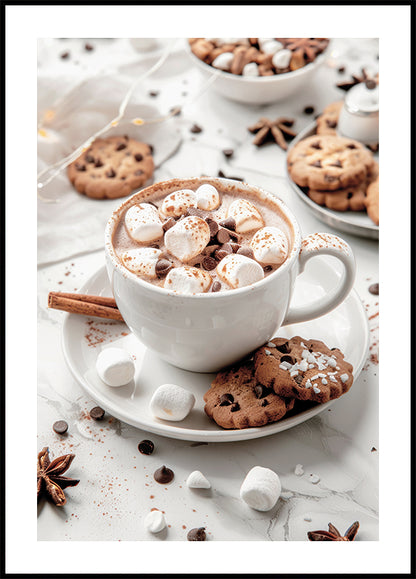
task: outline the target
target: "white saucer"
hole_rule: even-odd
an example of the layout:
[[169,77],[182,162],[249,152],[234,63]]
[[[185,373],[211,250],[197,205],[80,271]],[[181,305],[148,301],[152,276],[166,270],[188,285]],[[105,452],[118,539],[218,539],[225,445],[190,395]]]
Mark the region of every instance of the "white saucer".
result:
[[[342,399],[313,407],[301,413],[263,427],[238,430],[225,430],[219,427],[204,414],[203,395],[208,389],[215,374],[200,374],[179,369],[163,361],[139,342],[123,323],[71,314],[66,314],[63,326],[63,348],[66,361],[75,378],[98,404],[115,417],[131,425],[153,433],[179,439],[207,442],[226,442],[252,439],[277,433],[297,425],[318,414],[335,402],[342,403]],[[345,355],[346,360],[353,365],[355,380],[361,371],[368,351],[369,339],[368,321],[361,301],[354,289],[347,299],[331,313],[314,321],[287,326],[279,330],[278,335],[288,337],[299,335],[307,339],[315,338],[323,341],[330,347],[339,347]],[[162,383],[175,383],[195,392],[196,406],[186,419],[180,422],[170,422],[157,419],[150,414],[148,407],[153,391]],[[96,358],[103,347],[121,346],[135,356],[138,368],[133,382],[120,388],[112,388],[102,383],[95,370]],[[297,280],[292,303],[318,299],[337,283],[340,275],[322,258],[316,257]],[[111,295],[110,286],[104,266],[93,275],[79,291],[96,295]],[[358,405],[360,398],[355,391],[359,385],[354,384],[345,396],[356,396]]]

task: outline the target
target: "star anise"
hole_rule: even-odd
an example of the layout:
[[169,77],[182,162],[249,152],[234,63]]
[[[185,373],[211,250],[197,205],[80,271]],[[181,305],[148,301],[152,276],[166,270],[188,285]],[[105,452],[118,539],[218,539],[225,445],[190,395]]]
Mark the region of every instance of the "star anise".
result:
[[287,150],[287,145],[285,137],[293,138],[297,134],[289,128],[296,122],[292,119],[280,117],[273,121],[262,116],[256,124],[247,129],[252,133],[256,133],[256,136],[253,142],[254,145],[261,146],[269,140],[274,140],[282,149]]
[[75,454],[68,454],[57,458],[50,462],[49,455],[49,450],[46,446],[38,455],[37,470],[37,492],[38,502],[44,493],[50,497],[56,506],[63,506],[66,502],[66,498],[63,489],[70,486],[76,486],[79,482],[79,480],[69,478],[61,475],[66,472],[75,457]]
[[316,56],[322,52],[327,46],[329,42],[327,38],[292,38],[280,39],[279,37],[278,41],[282,42],[285,48],[290,50],[293,52],[299,51],[308,62],[315,60]]
[[369,76],[365,68],[362,68],[360,76],[355,74],[351,75],[351,80],[347,81],[343,81],[339,82],[336,86],[342,90],[347,91],[357,84],[365,82],[369,89],[374,88],[377,84],[377,79]]
[[340,533],[335,526],[330,523],[328,525],[328,531],[321,530],[308,532],[308,539],[311,541],[353,541],[355,538],[358,531],[359,523],[360,522],[356,521],[349,527],[343,536]]

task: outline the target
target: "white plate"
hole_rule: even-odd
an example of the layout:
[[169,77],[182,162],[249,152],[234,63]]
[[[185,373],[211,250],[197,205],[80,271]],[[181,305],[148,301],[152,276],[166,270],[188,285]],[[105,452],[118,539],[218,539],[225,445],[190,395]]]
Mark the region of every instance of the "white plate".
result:
[[[373,239],[379,239],[379,227],[370,219],[365,211],[360,212],[348,211],[343,212],[339,211],[335,211],[319,205],[310,199],[304,192],[291,178],[287,171],[287,177],[289,182],[293,189],[302,201],[307,205],[317,218],[334,228],[344,232]],[[289,150],[300,141],[316,133],[316,123],[315,121],[296,136],[290,144]],[[376,160],[378,160],[378,155],[374,154]]]
[[[95,401],[112,415],[129,424],[150,432],[178,439],[209,442],[226,442],[252,439],[277,433],[297,425],[327,409],[334,401],[319,405],[270,425],[240,430],[223,430],[205,415],[203,397],[213,379],[214,374],[200,374],[179,369],[161,360],[137,340],[123,323],[71,314],[67,314],[63,326],[63,346],[65,358],[73,375]],[[284,327],[277,335],[289,337],[299,335],[307,339],[315,338],[324,341],[329,347],[338,347],[344,352],[346,360],[353,364],[355,380],[361,370],[368,351],[369,339],[368,321],[361,301],[354,289],[347,299],[331,313],[317,320]],[[175,383],[193,391],[196,397],[196,406],[184,421],[170,422],[157,419],[150,414],[148,407],[153,391],[162,383]],[[110,345],[123,347],[136,357],[138,368],[133,382],[120,388],[107,387],[99,378],[95,370],[96,358],[102,348]],[[293,299],[295,303],[319,298],[338,282],[339,274],[322,258],[316,257],[313,262],[297,280]],[[88,280],[80,292],[96,295],[111,295],[107,274],[104,266]],[[357,386],[353,385],[346,396],[350,396]]]

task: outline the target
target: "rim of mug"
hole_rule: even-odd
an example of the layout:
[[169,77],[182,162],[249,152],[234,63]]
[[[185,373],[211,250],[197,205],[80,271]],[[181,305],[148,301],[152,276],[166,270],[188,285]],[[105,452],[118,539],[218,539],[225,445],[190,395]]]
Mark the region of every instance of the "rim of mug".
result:
[[[280,198],[260,187],[252,185],[244,181],[239,181],[225,178],[204,176],[198,177],[174,178],[156,182],[135,193],[122,202],[112,213],[106,224],[105,233],[105,251],[115,268],[121,271],[122,275],[145,289],[167,296],[184,299],[216,299],[248,293],[254,290],[259,289],[269,282],[275,279],[289,268],[299,253],[302,238],[300,228],[292,212]],[[119,222],[115,215],[123,211],[124,206],[129,205],[133,199],[161,184],[173,183],[179,180],[185,187],[187,182],[199,181],[203,183],[218,183],[233,184],[235,188],[242,187],[257,193],[276,204],[290,223],[294,233],[292,248],[284,263],[274,272],[253,284],[225,292],[208,292],[192,294],[179,293],[159,286],[154,285],[130,271],[124,266],[114,249],[112,239],[114,229]]]

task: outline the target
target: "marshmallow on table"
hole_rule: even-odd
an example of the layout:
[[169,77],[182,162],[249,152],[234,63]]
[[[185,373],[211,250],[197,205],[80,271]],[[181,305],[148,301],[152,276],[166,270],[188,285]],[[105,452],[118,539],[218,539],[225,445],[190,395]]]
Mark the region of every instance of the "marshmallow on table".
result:
[[125,251],[121,256],[121,259],[125,267],[130,271],[138,275],[150,278],[156,278],[156,265],[162,253],[161,250],[154,248],[136,248]]
[[243,287],[254,283],[264,278],[264,272],[262,267],[255,260],[240,254],[230,254],[223,258],[218,265],[216,270],[220,278],[234,289]]
[[244,76],[259,76],[259,71],[258,66],[255,62],[250,62],[243,67],[242,74]]
[[199,254],[206,246],[210,240],[210,230],[206,221],[196,216],[184,217],[172,227],[166,231],[164,240],[167,250],[173,255],[183,262],[187,262],[191,259]]
[[195,191],[195,195],[197,200],[197,208],[204,210],[211,211],[215,209],[219,206],[220,202],[220,198],[217,189],[212,185],[207,183],[202,185]]
[[165,197],[159,209],[160,214],[165,218],[182,216],[191,207],[197,208],[197,200],[194,191],[187,189],[183,189],[171,193]]
[[290,63],[292,55],[291,51],[287,49],[282,49],[275,53],[272,58],[272,63],[276,68],[280,68],[283,69],[288,67]]
[[152,397],[150,403],[150,410],[155,417],[162,419],[172,421],[181,421],[187,416],[192,409],[195,403],[195,397],[192,393],[181,387],[173,384],[163,384],[157,388]]
[[211,285],[212,279],[208,273],[198,268],[187,266],[173,268],[168,274],[164,283],[164,288],[170,290],[183,294],[190,294],[203,293],[207,291]]
[[119,387],[127,384],[133,379],[135,371],[135,364],[130,354],[121,348],[110,347],[102,350],[99,354],[96,361],[96,369],[99,376],[103,382],[112,387]]
[[188,477],[186,481],[187,486],[190,488],[200,488],[207,489],[211,488],[211,485],[207,478],[199,471],[197,470],[191,473]]
[[166,521],[163,513],[159,510],[155,510],[148,513],[144,520],[144,524],[147,530],[152,533],[158,533],[162,531],[166,526]]
[[141,204],[130,207],[126,213],[125,218],[125,226],[131,238],[139,242],[146,242],[153,241],[162,237],[163,235],[163,227],[156,207],[148,203],[141,203]]
[[212,66],[218,69],[225,71],[229,71],[231,66],[231,64],[234,58],[234,53],[232,52],[223,52],[216,57],[211,64],[212,64]]
[[249,472],[244,480],[240,489],[240,496],[242,500],[252,508],[259,511],[267,511],[273,508],[280,496],[281,492],[281,485],[279,477],[275,472],[270,469],[259,466],[254,466]]
[[250,245],[253,251],[255,259],[261,263],[266,264],[275,264],[279,265],[283,263],[287,257],[288,253],[288,242],[286,236],[283,231],[276,227],[268,226],[257,231],[251,240]]
[[264,226],[263,218],[255,206],[247,200],[243,199],[237,199],[233,201],[228,209],[227,217],[233,217],[236,223],[235,231],[238,233],[242,233],[258,229]]

